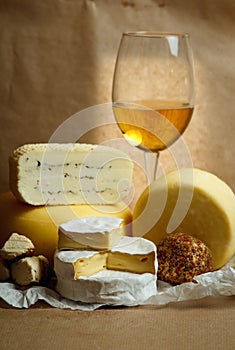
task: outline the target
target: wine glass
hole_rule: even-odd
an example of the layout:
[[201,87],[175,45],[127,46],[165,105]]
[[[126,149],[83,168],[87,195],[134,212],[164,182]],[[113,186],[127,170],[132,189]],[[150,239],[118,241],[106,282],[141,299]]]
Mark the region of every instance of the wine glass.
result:
[[[188,33],[167,33],[138,31],[123,33],[118,52],[113,79],[112,96],[112,102],[113,110],[117,124],[128,142],[144,151],[146,171],[149,182],[153,181],[156,176],[157,162],[160,152],[168,147],[179,138],[186,128],[191,118],[194,108],[194,74],[193,57]],[[155,154],[154,161],[154,166],[151,170],[150,160],[153,153]]]

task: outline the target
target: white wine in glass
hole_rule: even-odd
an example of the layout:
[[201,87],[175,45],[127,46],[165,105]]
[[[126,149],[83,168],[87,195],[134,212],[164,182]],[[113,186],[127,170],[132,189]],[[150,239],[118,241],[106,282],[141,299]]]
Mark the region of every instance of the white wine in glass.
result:
[[[191,118],[194,108],[194,76],[193,57],[188,33],[129,32],[123,33],[117,57],[114,73],[112,95],[113,110],[118,125],[124,136],[129,143],[141,149],[145,152],[145,160],[147,175],[150,182],[155,178],[156,173],[157,161],[160,151],[164,150],[180,137],[186,128]],[[156,153],[154,170],[150,174],[150,170],[149,162],[151,153]]]

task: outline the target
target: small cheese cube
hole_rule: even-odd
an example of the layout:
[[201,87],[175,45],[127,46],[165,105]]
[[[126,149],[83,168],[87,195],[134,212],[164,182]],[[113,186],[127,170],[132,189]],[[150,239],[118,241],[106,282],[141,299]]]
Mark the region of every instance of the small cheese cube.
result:
[[34,245],[33,244],[30,239],[24,236],[17,233],[13,233],[10,237],[5,243],[3,247],[0,251],[0,257],[3,259],[7,260],[11,260],[24,256],[30,256],[34,253],[35,249]]
[[39,256],[35,256],[23,258],[19,260],[16,262],[12,263],[11,268],[11,273],[13,281],[18,284],[22,286],[25,286],[34,283],[39,283],[47,280],[49,271],[49,265],[48,261],[44,256],[40,255]]

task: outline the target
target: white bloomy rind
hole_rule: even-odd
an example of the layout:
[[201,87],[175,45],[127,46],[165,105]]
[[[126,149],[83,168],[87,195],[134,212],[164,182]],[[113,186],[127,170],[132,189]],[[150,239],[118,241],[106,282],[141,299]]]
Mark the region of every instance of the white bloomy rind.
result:
[[[77,218],[69,221],[59,226],[59,241],[58,245],[59,249],[67,248],[76,249],[83,249],[87,248],[94,249],[108,249],[118,244],[121,238],[121,237],[125,235],[125,229],[123,225],[122,226],[123,219],[111,217],[102,217],[90,216],[92,217]],[[68,238],[69,240],[65,239]]]
[[115,305],[137,305],[142,303],[154,295],[156,295],[157,289],[156,284],[157,280],[155,275],[149,273],[141,274],[136,274],[132,273],[108,270],[103,270],[89,277],[85,276],[81,277],[77,280],[65,279],[59,275],[57,277],[57,284],[56,288],[59,293],[66,298],[76,301],[81,301],[87,303],[101,303]]
[[[55,252],[54,261],[54,268],[57,279],[57,284],[56,289],[64,297],[77,301],[81,301],[91,303],[100,303],[120,305],[136,305],[143,302],[156,293],[157,271],[158,264],[157,263],[156,246],[151,242],[142,238],[128,237],[122,237],[118,246],[108,251],[95,251],[63,250]],[[90,271],[94,272],[89,275],[84,275]],[[81,271],[83,275],[78,276]]]

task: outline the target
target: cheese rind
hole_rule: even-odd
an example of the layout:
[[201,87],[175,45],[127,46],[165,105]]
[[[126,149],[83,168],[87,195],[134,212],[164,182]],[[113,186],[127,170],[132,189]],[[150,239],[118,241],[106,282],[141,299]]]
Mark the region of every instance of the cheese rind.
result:
[[117,245],[121,238],[121,237],[125,235],[125,228],[122,224],[123,220],[119,218],[109,217],[99,217],[91,216],[93,217],[77,218],[69,221],[59,226],[59,232],[58,249],[109,249],[114,246]]
[[65,278],[69,276],[71,278],[77,279],[81,276],[89,276],[102,270],[105,269],[129,272],[139,274],[147,273],[156,274],[157,272],[157,268],[156,247],[152,242],[142,238],[128,237],[122,237],[118,245],[113,249],[105,251],[66,250],[56,251],[54,258],[54,270],[56,275],[62,276]]
[[96,216],[115,217],[123,219],[123,224],[128,226],[132,219],[132,214],[130,208],[123,202],[111,205],[92,205],[50,206],[40,206],[36,207],[20,202],[9,192],[0,194],[0,211],[2,215],[0,222],[0,248],[10,236],[14,232],[24,235],[33,241],[36,255],[42,254],[48,258],[52,267],[54,253],[57,248],[58,238],[58,227],[65,222],[78,217]]
[[155,275],[149,273],[141,274],[136,274],[132,273],[108,270],[104,270],[87,277],[80,277],[79,279],[75,280],[57,275],[57,280],[56,289],[63,297],[76,301],[81,301],[87,303],[100,303],[110,305],[137,305],[145,302],[147,299],[156,294],[157,290],[156,284],[157,280]]
[[233,192],[226,183],[214,175],[205,171],[198,169],[185,168],[173,171],[159,178],[146,188],[138,200],[135,207],[133,217],[133,236],[142,236],[153,241],[157,245],[169,233],[180,232],[187,233],[199,239],[207,245],[212,252],[213,260],[213,267],[215,270],[226,264],[235,252],[235,196]]
[[17,199],[32,205],[95,204],[111,204],[119,202],[128,196],[130,192],[133,166],[132,162],[125,153],[117,149],[105,146],[73,143],[63,144],[53,144],[31,144],[22,146],[15,150],[9,160],[10,187]]

